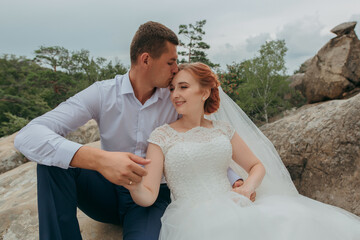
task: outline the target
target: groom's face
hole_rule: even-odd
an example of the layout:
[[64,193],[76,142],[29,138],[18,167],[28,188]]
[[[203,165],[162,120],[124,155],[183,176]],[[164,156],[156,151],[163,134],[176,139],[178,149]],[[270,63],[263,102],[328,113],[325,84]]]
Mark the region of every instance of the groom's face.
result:
[[167,42],[167,49],[160,57],[156,59],[152,59],[152,65],[150,73],[151,74],[154,87],[164,88],[168,87],[174,76],[178,71],[177,60],[177,50],[176,45],[175,45],[171,43]]

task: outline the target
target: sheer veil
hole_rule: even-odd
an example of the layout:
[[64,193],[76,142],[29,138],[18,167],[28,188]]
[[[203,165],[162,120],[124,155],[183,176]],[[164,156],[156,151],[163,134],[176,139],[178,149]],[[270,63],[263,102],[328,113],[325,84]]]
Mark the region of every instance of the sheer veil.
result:
[[[266,171],[266,174],[261,185],[257,190],[257,198],[267,195],[278,194],[293,195],[297,195],[298,193],[291,179],[290,175],[277,152],[272,143],[268,139],[256,126],[233,100],[219,87],[220,99],[220,107],[217,112],[207,116],[208,119],[213,120],[224,120],[229,122],[235,129],[238,134],[246,143],[254,153],[261,161],[265,167]],[[247,177],[247,173],[238,165],[233,160],[230,167],[241,176],[245,178]]]

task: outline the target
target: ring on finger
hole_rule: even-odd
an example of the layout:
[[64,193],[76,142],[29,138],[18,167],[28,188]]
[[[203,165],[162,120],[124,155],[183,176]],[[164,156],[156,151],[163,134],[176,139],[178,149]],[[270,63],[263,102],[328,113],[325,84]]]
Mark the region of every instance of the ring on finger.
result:
[[129,185],[133,185],[131,184],[133,183],[130,179],[129,184]]

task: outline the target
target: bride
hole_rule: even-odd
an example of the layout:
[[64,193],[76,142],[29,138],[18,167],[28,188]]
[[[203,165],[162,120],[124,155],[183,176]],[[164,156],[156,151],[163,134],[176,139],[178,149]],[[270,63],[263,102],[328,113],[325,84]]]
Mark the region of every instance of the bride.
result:
[[[150,136],[147,157],[152,162],[146,166],[148,173],[141,183],[129,186],[130,193],[135,202],[142,206],[150,206],[156,200],[163,171],[172,194],[172,202],[163,214],[160,239],[198,239],[272,239],[276,240],[303,239],[360,239],[360,218],[342,209],[316,201],[298,194],[286,169],[273,146],[230,98],[218,88],[219,84],[216,76],[209,67],[201,63],[182,64],[178,73],[170,84],[171,100],[178,113],[182,115],[180,119],[170,124],[166,124],[154,130]],[[232,164],[242,172],[246,178],[243,185],[233,190],[227,179],[227,168]],[[254,202],[250,201],[250,197],[256,190],[258,199]],[[228,119],[227,123],[217,119]]]

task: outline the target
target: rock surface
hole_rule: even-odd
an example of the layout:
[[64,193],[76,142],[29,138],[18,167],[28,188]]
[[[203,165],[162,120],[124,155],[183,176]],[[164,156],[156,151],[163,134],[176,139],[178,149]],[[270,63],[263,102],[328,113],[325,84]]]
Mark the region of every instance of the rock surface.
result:
[[[15,168],[28,161],[14,146],[14,139],[17,133],[11,135],[0,139],[0,174]],[[66,138],[72,141],[77,142],[81,144],[85,144],[98,141],[100,140],[100,136],[97,124],[95,120],[90,120],[84,125],[73,132],[68,134]]]
[[28,162],[27,161],[21,153],[15,149],[14,144],[14,139],[16,135],[16,133],[15,133],[11,135],[0,139],[0,174],[10,170],[26,162]]
[[298,109],[296,113],[274,122],[261,127],[262,132],[271,140],[281,157],[289,171],[296,186],[300,193],[311,198],[343,208],[360,216],[360,103],[360,93],[355,96],[345,100],[335,100],[318,104],[308,105]]
[[[26,240],[31,239],[38,239],[38,229],[36,185],[36,163],[32,162],[29,162],[12,170],[0,175],[0,214],[1,218],[0,227],[0,239],[7,240],[17,240],[22,239]],[[79,210],[78,213],[78,218],[83,239],[94,240],[100,239],[109,240],[122,239],[122,227],[109,224],[105,224],[97,222],[91,219]],[[99,142],[94,143],[90,145],[96,148],[100,146]]]
[[81,144],[85,144],[98,141],[100,140],[100,136],[99,131],[97,124],[95,120],[90,120],[84,125],[80,127],[75,131],[67,135],[66,138],[70,140]]
[[[289,116],[270,124],[265,125],[261,129],[274,144],[288,169],[300,193],[312,198],[341,207],[360,216],[360,113],[360,94],[346,100],[335,100],[319,104],[307,105]],[[38,239],[38,226],[36,196],[36,163],[30,162],[0,175],[0,239],[6,240],[25,239]],[[122,239],[122,230],[120,226],[99,223],[89,218],[78,210],[78,217],[83,239]],[[95,147],[100,147],[99,141],[89,145]]]
[[335,27],[332,30],[331,28],[331,32],[339,36],[351,33],[354,29],[357,23],[358,22],[346,22],[341,24],[340,24]]
[[306,62],[306,66],[301,71],[305,71],[303,76],[296,76],[295,80],[292,85],[295,89],[300,90],[307,99],[309,103],[319,102],[331,99],[342,99],[346,92],[353,90],[356,86],[360,86],[360,42],[353,29],[355,23],[345,23],[338,26],[333,29],[339,35],[331,40],[319,50],[317,54],[311,60]]
[[303,82],[305,77],[305,73],[296,73],[288,78],[288,80],[290,83],[290,85],[289,86],[298,90],[302,93],[305,91],[304,84]]
[[299,73],[305,73],[307,70],[312,60],[312,58],[310,58],[307,60],[300,66]]

